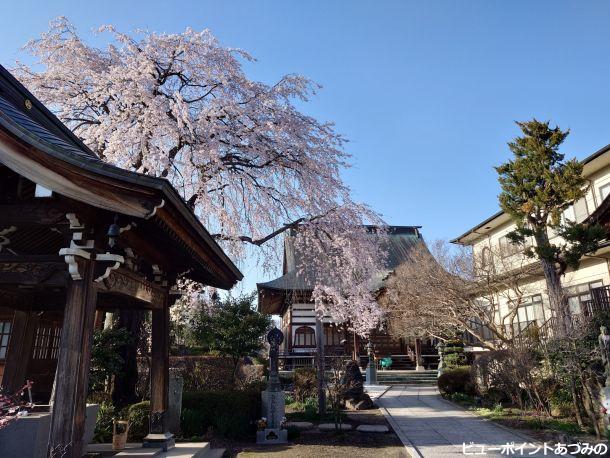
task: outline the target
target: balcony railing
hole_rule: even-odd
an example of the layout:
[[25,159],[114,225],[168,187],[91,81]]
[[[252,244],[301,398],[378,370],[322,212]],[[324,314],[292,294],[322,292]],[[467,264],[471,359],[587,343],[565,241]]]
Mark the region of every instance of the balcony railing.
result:
[[597,313],[602,312],[610,312],[610,286],[601,286],[603,287],[591,288],[591,295],[592,299],[588,301],[582,302],[582,313],[586,316],[592,316]]

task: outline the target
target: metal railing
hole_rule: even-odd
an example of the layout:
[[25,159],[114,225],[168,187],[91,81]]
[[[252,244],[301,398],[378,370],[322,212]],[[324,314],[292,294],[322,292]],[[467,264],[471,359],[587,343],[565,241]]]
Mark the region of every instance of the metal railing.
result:
[[[316,367],[316,355],[303,355],[285,354],[278,356],[278,364],[280,370],[292,370],[300,368],[309,368]],[[338,364],[342,363],[350,358],[349,355],[325,355],[325,369],[328,370]]]
[[592,299],[588,301],[582,302],[582,311],[583,315],[588,316],[592,316],[597,313],[602,312],[610,312],[610,286],[600,286],[602,287],[592,288],[591,291],[591,295]]
[[[293,354],[281,354],[278,358],[279,369],[288,371],[300,368],[305,368],[316,367],[316,354],[303,355]],[[388,355],[394,360],[390,370],[407,370],[416,368],[414,360],[415,356],[413,350],[409,354],[399,355]],[[344,364],[347,360],[351,359],[351,355],[325,355],[325,367],[327,371],[338,364]],[[422,354],[425,368],[435,368],[438,364],[438,354]],[[359,364],[363,367],[367,367],[369,360],[368,355],[359,355],[358,360]],[[377,367],[381,370],[380,360],[377,360]]]

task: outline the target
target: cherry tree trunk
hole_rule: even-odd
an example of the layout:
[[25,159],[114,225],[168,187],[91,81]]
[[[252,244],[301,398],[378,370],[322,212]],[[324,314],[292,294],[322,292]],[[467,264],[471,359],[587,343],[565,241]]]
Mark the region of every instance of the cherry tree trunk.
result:
[[138,378],[137,355],[137,351],[141,338],[141,333],[144,316],[142,311],[138,310],[123,309],[118,314],[118,321],[114,324],[118,328],[124,328],[128,331],[131,341],[127,344],[121,347],[119,352],[124,362],[122,370],[115,375],[113,384],[112,399],[114,406],[121,407],[135,403],[140,400],[137,395],[136,388]]

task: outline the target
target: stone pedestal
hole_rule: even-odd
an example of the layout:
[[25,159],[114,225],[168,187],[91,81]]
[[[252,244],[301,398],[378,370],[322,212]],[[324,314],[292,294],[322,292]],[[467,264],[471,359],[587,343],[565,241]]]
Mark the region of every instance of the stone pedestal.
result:
[[263,445],[271,445],[287,443],[287,429],[272,428],[268,428],[261,431],[257,431],[256,443]]
[[175,442],[173,434],[168,432],[164,433],[150,433],[144,437],[143,442],[143,448],[159,448],[166,452],[171,449],[175,446]]
[[376,385],[378,384],[377,377],[377,370],[375,365],[375,361],[371,361],[368,365],[366,369],[366,378],[365,385]]
[[265,417],[267,421],[267,428],[257,432],[257,444],[275,444],[287,442],[287,431],[280,428],[285,414],[285,397],[284,392],[273,386],[262,392],[262,417]]

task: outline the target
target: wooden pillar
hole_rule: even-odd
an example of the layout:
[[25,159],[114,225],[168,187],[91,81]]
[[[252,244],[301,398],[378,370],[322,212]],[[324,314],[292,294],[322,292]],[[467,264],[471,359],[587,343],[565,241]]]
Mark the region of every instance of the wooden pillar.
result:
[[28,366],[32,356],[32,351],[38,323],[38,315],[30,311],[15,310],[11,326],[11,334],[7,351],[6,362],[2,379],[2,388],[11,394],[15,393],[22,388],[26,381]]
[[167,417],[169,385],[169,290],[165,296],[163,308],[152,310],[152,317],[151,340],[152,340],[150,378],[151,387],[150,414],[150,428],[149,433],[144,440],[144,446],[151,447],[161,447],[166,451],[173,446],[173,436],[169,431]]
[[78,262],[81,279],[69,281],[58,357],[50,433],[47,453],[51,457],[81,457],[84,450],[83,438],[85,419],[85,406],[88,384],[96,300],[96,294],[92,284],[94,262],[80,258]]

